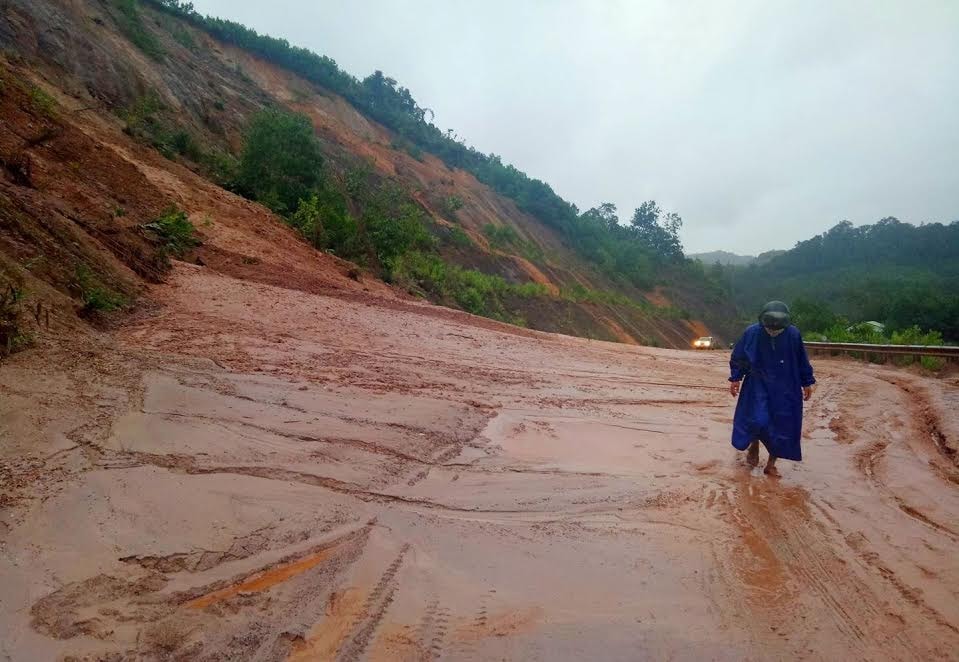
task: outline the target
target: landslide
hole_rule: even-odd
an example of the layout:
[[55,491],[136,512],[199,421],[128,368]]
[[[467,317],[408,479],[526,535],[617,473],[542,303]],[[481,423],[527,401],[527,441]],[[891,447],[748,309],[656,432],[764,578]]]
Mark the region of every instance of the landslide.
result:
[[[509,320],[537,329],[623,342],[685,348],[693,335],[725,335],[722,301],[679,283],[646,294],[610,281],[578,257],[555,231],[463,170],[450,168],[429,153],[418,153],[384,127],[362,115],[344,99],[289,72],[217,40],[176,17],[130,1],[11,0],[0,17],[0,43],[3,47],[3,135],[0,150],[4,173],[0,191],[2,285],[27,294],[18,304],[22,327],[45,326],[44,304],[69,325],[76,315],[98,318],[88,300],[101,292],[118,305],[135,302],[144,282],[161,281],[169,264],[163,245],[143,227],[172,207],[186,211],[202,243],[185,258],[241,277],[313,292],[340,290],[395,296],[370,273],[310,247],[268,210],[223,190],[232,159],[242,148],[244,131],[257,111],[279,105],[310,117],[335,180],[343,182],[357,170],[403,191],[424,210],[444,261],[500,277],[513,284],[538,283],[547,296],[508,296]],[[694,310],[704,321],[691,319]]]

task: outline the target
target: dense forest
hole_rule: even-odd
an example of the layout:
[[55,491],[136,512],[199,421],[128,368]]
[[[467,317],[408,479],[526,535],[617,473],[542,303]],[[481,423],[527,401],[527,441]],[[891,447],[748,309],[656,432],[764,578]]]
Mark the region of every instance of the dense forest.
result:
[[822,332],[864,321],[877,321],[885,324],[889,332],[903,331],[912,327],[939,332],[948,341],[959,342],[959,220],[948,224],[934,223],[915,226],[889,216],[874,224],[855,227],[845,220],[824,233],[799,243],[792,249],[762,264],[734,267],[715,264],[707,268],[713,277],[722,283],[748,318],[753,309],[768,299],[781,299],[792,303],[798,324],[806,331]]

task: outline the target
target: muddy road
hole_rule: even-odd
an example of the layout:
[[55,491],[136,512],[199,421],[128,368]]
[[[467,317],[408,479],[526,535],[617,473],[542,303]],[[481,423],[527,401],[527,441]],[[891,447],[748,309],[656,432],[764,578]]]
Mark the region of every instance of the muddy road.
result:
[[13,358],[0,369],[0,587],[0,659],[367,660],[954,659],[959,646],[959,471],[956,459],[958,384],[889,368],[814,359],[821,387],[807,407],[803,464],[783,463],[778,480],[749,469],[727,442],[734,403],[725,388],[726,353],[676,352],[504,330],[416,304],[318,296],[235,279],[181,264],[171,282],[153,291],[158,305],[99,338],[67,338]]

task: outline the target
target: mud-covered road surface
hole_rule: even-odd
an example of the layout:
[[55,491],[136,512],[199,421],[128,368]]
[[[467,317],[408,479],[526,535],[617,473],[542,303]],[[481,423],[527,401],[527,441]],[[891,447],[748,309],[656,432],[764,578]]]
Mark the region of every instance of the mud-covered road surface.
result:
[[504,329],[416,304],[319,296],[231,278],[181,264],[171,282],[153,291],[158,305],[99,338],[66,338],[12,358],[0,368],[0,659],[358,660],[955,659],[959,645],[959,470],[956,465],[959,385],[904,369],[814,359],[820,389],[807,405],[803,464],[782,462],[780,479],[750,470],[728,442],[734,402],[726,389],[726,355],[641,348]]

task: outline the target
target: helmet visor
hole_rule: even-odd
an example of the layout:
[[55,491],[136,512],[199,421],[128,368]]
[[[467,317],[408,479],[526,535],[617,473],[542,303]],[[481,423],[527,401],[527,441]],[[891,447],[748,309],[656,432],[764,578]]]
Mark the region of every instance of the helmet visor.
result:
[[760,320],[762,325],[767,328],[775,330],[784,329],[790,324],[790,317],[788,313],[779,311],[767,311],[762,313]]

